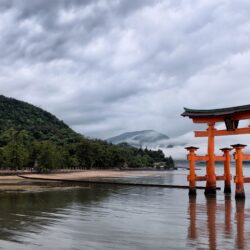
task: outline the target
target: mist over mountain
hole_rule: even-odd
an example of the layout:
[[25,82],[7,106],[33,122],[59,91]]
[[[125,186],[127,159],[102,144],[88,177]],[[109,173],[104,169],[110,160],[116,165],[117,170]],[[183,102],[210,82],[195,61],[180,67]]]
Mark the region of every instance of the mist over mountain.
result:
[[126,143],[134,147],[139,148],[146,148],[153,150],[162,150],[166,156],[174,156],[175,159],[186,159],[186,153],[185,146],[192,145],[193,142],[190,142],[191,138],[193,140],[192,132],[178,137],[170,138],[169,136],[154,130],[144,130],[140,131],[128,132],[109,138],[105,140],[114,144],[119,144]]
[[164,141],[164,146],[167,147],[166,141],[170,138],[168,136],[159,132],[152,130],[143,130],[141,131],[127,132],[107,139],[107,141],[112,143],[114,144],[127,143],[132,146],[139,148],[149,147],[154,147],[157,145],[162,145]]

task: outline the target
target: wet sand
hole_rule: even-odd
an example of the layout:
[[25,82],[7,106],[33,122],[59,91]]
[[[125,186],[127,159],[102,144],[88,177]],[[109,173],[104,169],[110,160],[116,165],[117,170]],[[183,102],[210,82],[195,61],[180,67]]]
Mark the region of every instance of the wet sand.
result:
[[158,171],[127,171],[107,170],[88,170],[90,171],[85,171],[66,173],[45,174],[33,174],[21,175],[25,177],[44,179],[49,180],[47,179],[54,180],[82,180],[86,179],[107,178],[120,178],[124,177],[143,176],[149,176],[159,174],[161,173]]
[[133,177],[142,176],[140,177],[147,176],[156,175],[160,171],[130,171],[108,170],[92,170],[88,171],[84,171],[64,173],[42,174],[27,174],[22,176],[27,178],[23,178],[20,176],[0,176],[0,192],[34,192],[50,190],[55,189],[62,186],[58,181],[63,180],[94,180],[104,178],[114,178]]
[[58,188],[58,182],[49,181],[35,180],[31,180],[22,178],[18,176],[14,176],[12,175],[10,176],[0,176],[0,192],[36,192],[49,190]]

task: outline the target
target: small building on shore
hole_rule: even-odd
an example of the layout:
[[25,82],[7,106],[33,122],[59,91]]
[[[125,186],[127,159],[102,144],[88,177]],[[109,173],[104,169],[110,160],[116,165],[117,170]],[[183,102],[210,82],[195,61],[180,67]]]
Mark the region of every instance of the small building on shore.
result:
[[153,165],[153,167],[157,170],[170,170],[175,169],[174,165],[170,165],[166,163],[168,162],[155,162]]

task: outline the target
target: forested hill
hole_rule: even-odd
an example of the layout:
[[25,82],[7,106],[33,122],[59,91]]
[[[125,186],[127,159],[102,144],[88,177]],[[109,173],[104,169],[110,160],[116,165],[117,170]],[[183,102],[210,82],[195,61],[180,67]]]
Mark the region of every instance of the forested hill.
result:
[[167,166],[173,166],[173,162],[172,158],[166,158],[161,150],[156,151],[144,149],[137,149],[126,144],[116,145],[99,140],[90,140],[72,130],[71,128],[51,114],[33,105],[7,97],[0,96],[0,169],[13,169],[34,168],[40,171],[48,171],[53,169],[70,168],[82,168],[86,169],[97,168],[103,169],[128,167],[132,168],[147,167],[151,167],[157,162],[163,162]]
[[0,134],[2,134],[10,128],[12,128],[18,131],[25,130],[28,134],[31,140],[36,140],[41,141],[48,140],[56,142],[67,143],[74,142],[79,140],[80,135],[75,132],[70,128],[62,121],[50,113],[39,108],[35,106],[22,101],[0,95]]

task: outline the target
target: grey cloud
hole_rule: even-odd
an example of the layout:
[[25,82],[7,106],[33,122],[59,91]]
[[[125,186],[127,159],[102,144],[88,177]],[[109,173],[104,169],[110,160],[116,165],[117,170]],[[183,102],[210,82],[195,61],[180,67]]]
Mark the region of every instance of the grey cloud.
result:
[[4,0],[0,2],[1,19],[0,24],[1,35],[0,40],[0,87],[3,94],[31,102],[54,113],[75,129],[89,136],[106,138],[122,132],[144,129],[156,129],[173,137],[191,131],[195,127],[191,121],[180,116],[184,106],[199,108],[211,108],[245,104],[249,102],[249,94],[250,38],[249,40],[250,23],[249,14],[250,4],[243,0],[237,2],[224,0],[216,1],[145,1],[106,0],[100,1],[36,0],[32,1]]

